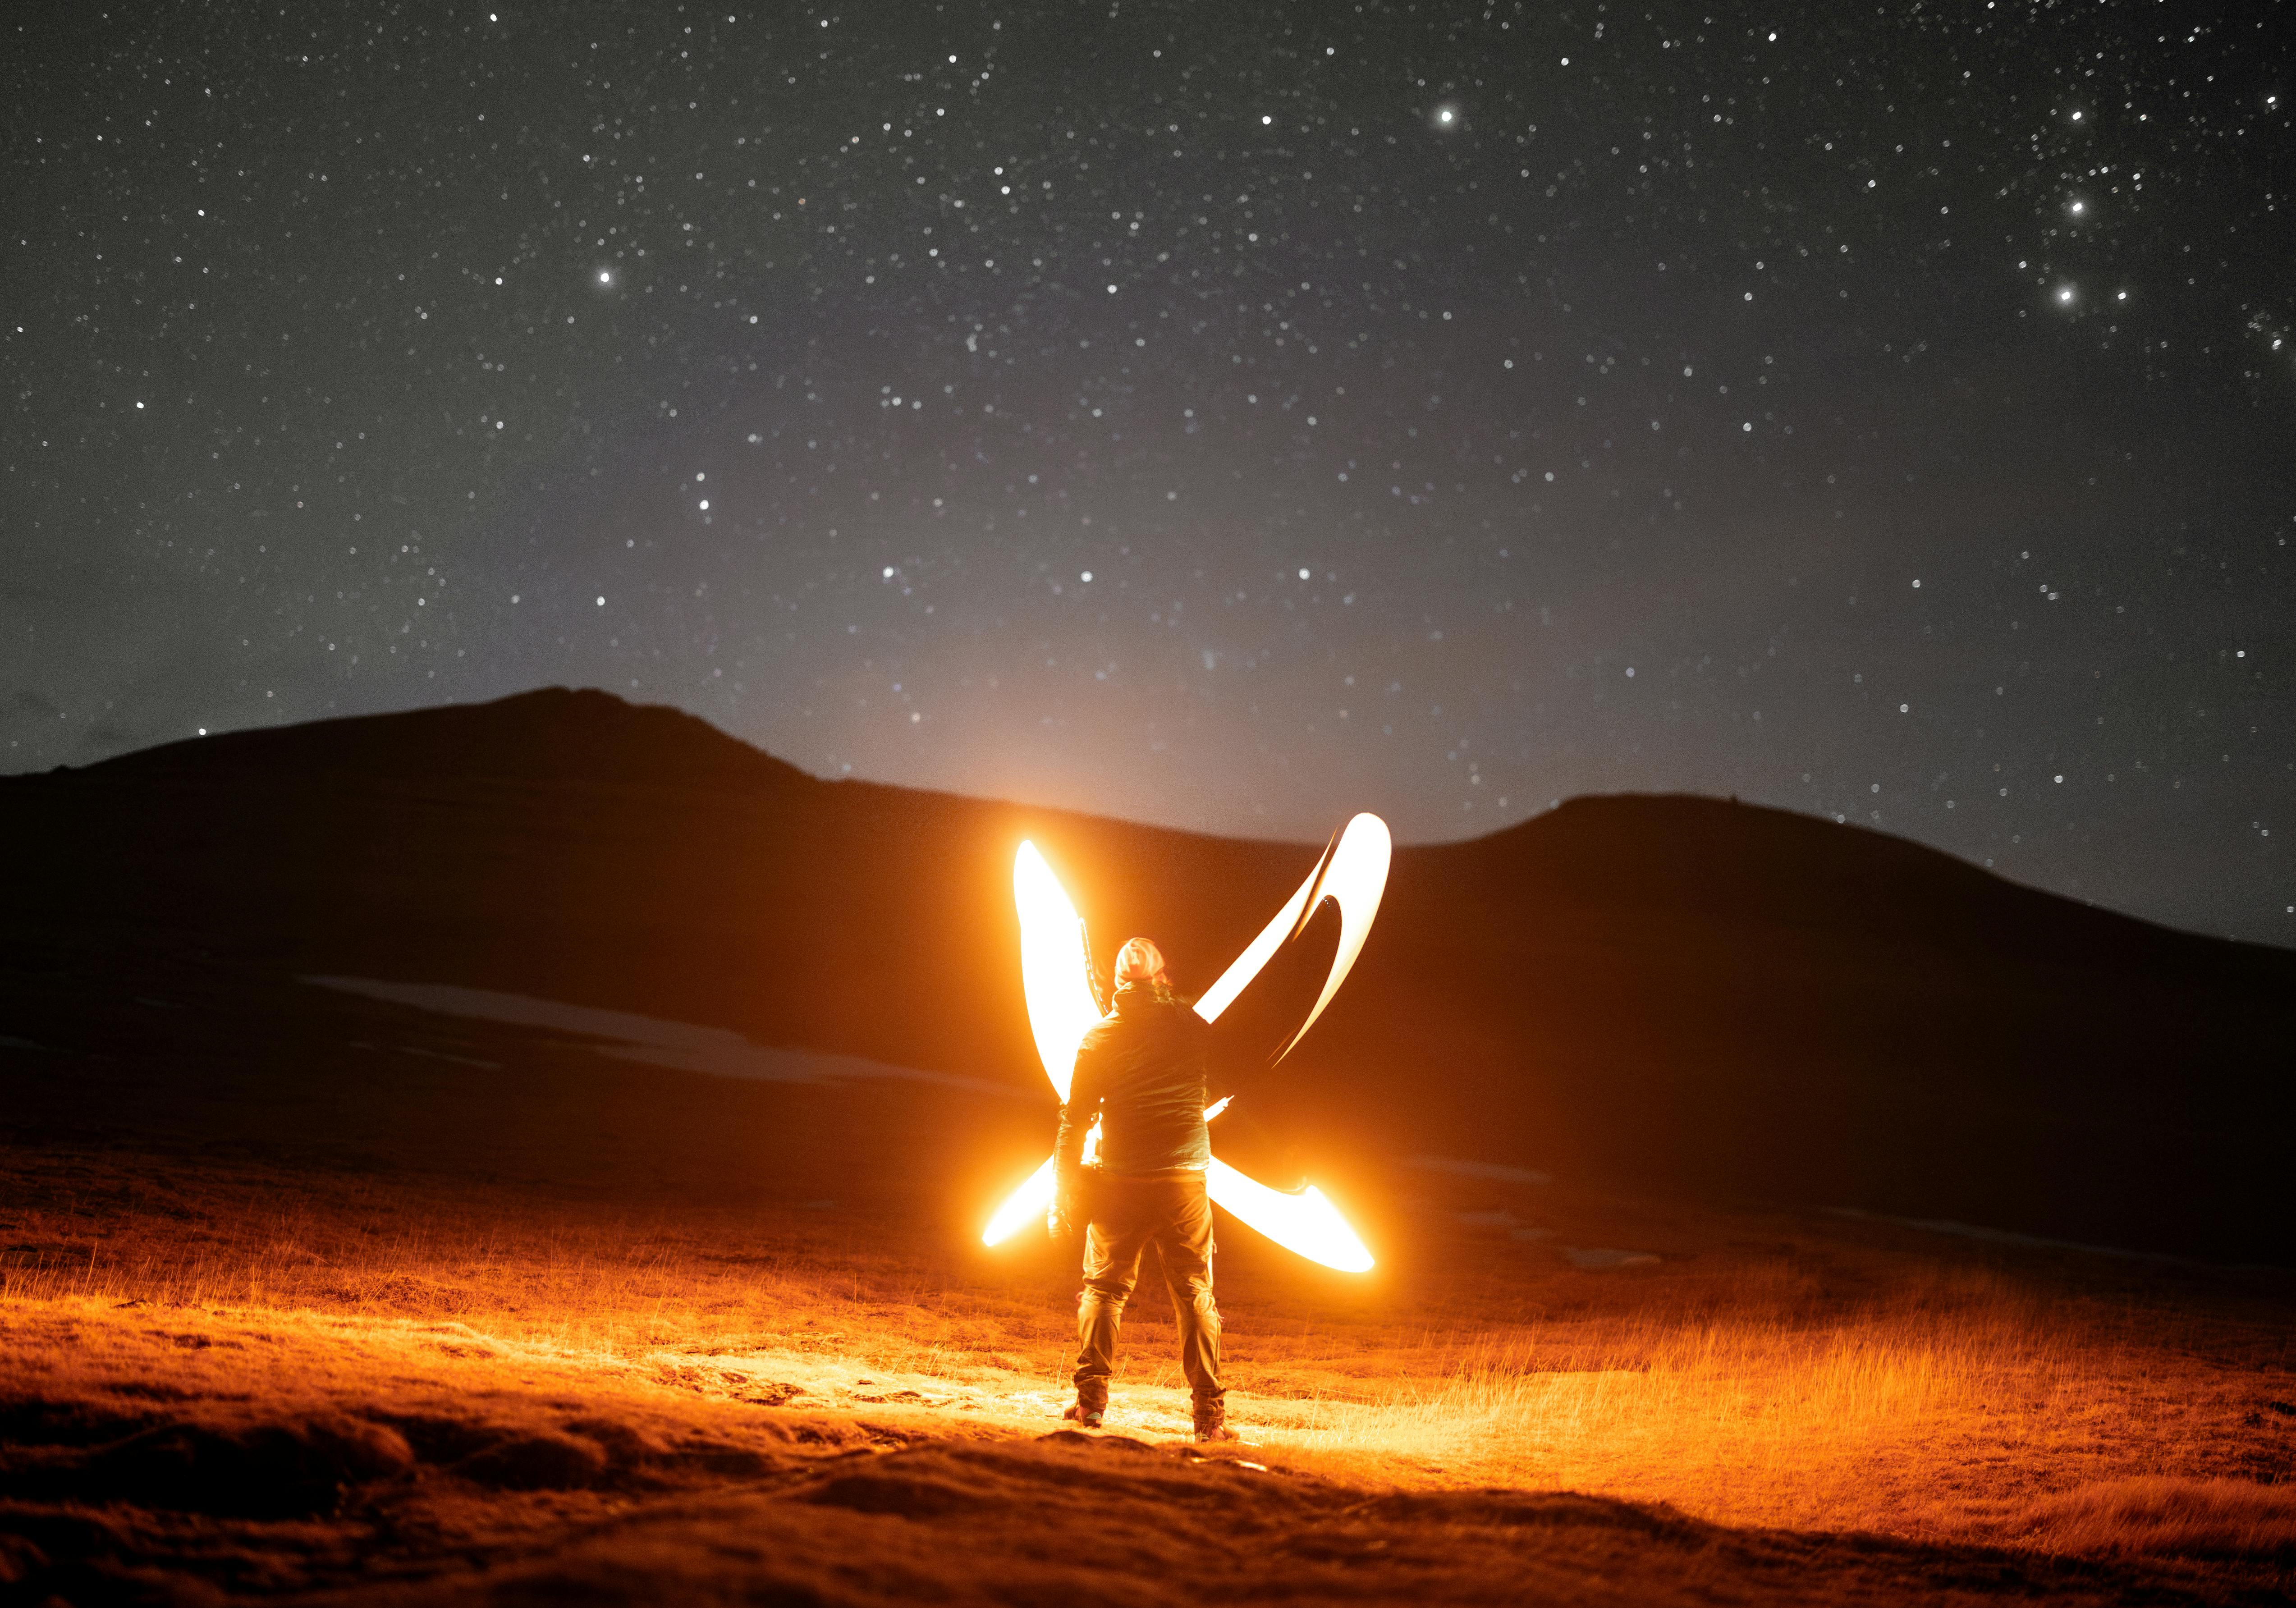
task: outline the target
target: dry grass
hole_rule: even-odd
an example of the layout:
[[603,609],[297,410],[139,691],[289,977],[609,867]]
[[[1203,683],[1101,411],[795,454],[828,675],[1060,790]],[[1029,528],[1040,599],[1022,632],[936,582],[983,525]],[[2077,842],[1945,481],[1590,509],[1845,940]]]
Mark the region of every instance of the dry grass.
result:
[[1536,1489],[1562,1488],[1667,1503],[1725,1522],[1871,1530],[1928,1537],[1997,1536],[2028,1493],[2177,1460],[2180,1453],[2147,1423],[2177,1389],[2152,1391],[2129,1356],[2093,1330],[2046,1327],[2013,1288],[1976,1280],[1956,1312],[1939,1316],[1926,1304],[1885,1300],[1818,1327],[1728,1318],[1685,1323],[1627,1317],[1545,1341],[1535,1332],[1361,1404],[1315,1401],[1276,1414],[1296,1444],[1357,1459],[1425,1459],[1460,1479]]
[[[1183,1455],[1187,1415],[1164,1297],[1151,1276],[1129,1319],[1110,1428],[1160,1450],[1046,1439],[1066,1399],[1076,1267],[1043,1243],[988,1254],[974,1241],[980,1212],[1043,1154],[1043,1112],[931,1086],[783,1086],[698,1078],[603,1058],[589,1046],[217,973],[172,973],[71,998],[36,978],[8,997],[26,1038],[73,1049],[0,1060],[0,1591],[118,1601],[121,1570],[251,1595],[354,1589],[384,1566],[410,1588],[589,1549],[568,1586],[602,1601],[659,1599],[652,1569],[695,1571],[693,1599],[887,1601],[963,1575],[971,1599],[1139,1600],[1135,1540],[1190,1532],[1160,1564],[1193,1600],[1265,1598],[1267,1545],[1343,1596],[1492,1603],[1537,1595],[1582,1601],[2230,1600],[2296,1587],[2287,1490],[2296,1489],[2296,1333],[2288,1281],[1927,1237],[1869,1221],[1679,1210],[1414,1169],[1324,1177],[1383,1258],[1368,1279],[1327,1275],[1225,1227],[1219,1262],[1234,1416],[1255,1443],[1240,1470]],[[1263,1462],[1268,1530],[1247,1546],[1225,1521]],[[1028,1518],[994,1535],[971,1482],[1026,1496]],[[869,1596],[847,1574],[861,1555],[914,1573]],[[308,1498],[302,1517],[257,1514],[282,1481]],[[1069,1504],[1056,1538],[1039,1516],[1047,1481]],[[911,1474],[832,1475],[836,1459]],[[127,1010],[145,993],[184,1008]]]
[[2154,1475],[2107,1481],[2034,1504],[2026,1515],[2025,1541],[2056,1551],[2103,1555],[2156,1555],[2296,1563],[2296,1489],[2229,1480],[2196,1481]]
[[[1791,1254],[1710,1248],[1742,1224],[1626,1220],[1608,1237],[1707,1236],[1661,1266],[1587,1275],[1537,1247],[1506,1260],[1484,1245],[1420,1246],[1423,1284],[1348,1305],[1279,1259],[1237,1247],[1225,1268],[1238,1420],[1271,1456],[1361,1485],[1563,1489],[1669,1505],[1724,1524],[1882,1533],[2087,1554],[2138,1553],[2285,1563],[2296,1514],[2277,1481],[2294,1473],[2285,1330],[2236,1290],[2196,1301],[2191,1284],[2152,1290],[2107,1269],[2083,1290],[2055,1266],[2018,1268],[1845,1227]],[[19,1316],[144,1301],[191,1324],[317,1314],[377,1354],[456,1342],[570,1385],[648,1382],[684,1395],[1042,1432],[1065,1398],[1067,1277],[1051,1259],[988,1259],[868,1209],[625,1207],[444,1184],[202,1170],[192,1185],[160,1177],[68,1178],[51,1167],[46,1208],[11,1213],[17,1249],[0,1268],[0,1309]],[[1182,1434],[1186,1422],[1160,1295],[1146,1296],[1129,1329],[1113,1427],[1152,1439]]]

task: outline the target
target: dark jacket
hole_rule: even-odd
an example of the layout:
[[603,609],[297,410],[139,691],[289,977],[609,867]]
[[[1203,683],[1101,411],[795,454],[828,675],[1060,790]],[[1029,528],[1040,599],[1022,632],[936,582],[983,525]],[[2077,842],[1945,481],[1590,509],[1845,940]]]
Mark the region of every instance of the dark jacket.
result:
[[1209,1024],[1169,993],[1140,984],[1119,988],[1113,1012],[1086,1034],[1078,1051],[1069,1103],[1062,1110],[1054,1149],[1059,1173],[1064,1181],[1076,1177],[1084,1141],[1095,1112],[1103,1118],[1098,1162],[1108,1174],[1134,1175],[1205,1166],[1210,1154],[1203,1111],[1207,1102]]

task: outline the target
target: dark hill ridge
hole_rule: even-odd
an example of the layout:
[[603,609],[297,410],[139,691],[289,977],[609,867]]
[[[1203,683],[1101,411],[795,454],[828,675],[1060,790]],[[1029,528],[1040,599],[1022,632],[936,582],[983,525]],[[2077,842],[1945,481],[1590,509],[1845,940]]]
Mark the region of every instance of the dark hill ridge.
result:
[[1997,952],[2046,969],[2055,955],[2068,966],[2090,969],[2105,958],[2193,974],[2296,978],[2296,955],[2192,934],[2025,887],[1956,857],[1906,840],[1781,810],[1685,795],[1613,795],[1574,798],[1547,814],[1480,841],[1413,852],[1435,866],[1456,860],[1464,879],[1486,885],[1490,877],[1525,904],[1636,908],[1685,921],[1855,933],[1862,943],[1937,947],[1968,957]]
[[106,760],[96,768],[108,777],[130,775],[158,781],[228,783],[254,775],[338,775],[413,780],[496,780],[534,783],[588,783],[725,790],[807,784],[808,775],[728,735],[691,714],[662,706],[636,706],[599,690],[552,687],[488,703],[333,719],[288,727],[261,728],[179,741]]
[[[1325,1176],[1374,1176],[1398,1156],[1424,1153],[1526,1165],[1636,1190],[1868,1209],[2135,1247],[2284,1261],[2292,1210],[2280,1186],[2296,1010],[2296,955],[2183,934],[2024,889],[1913,843],[1776,811],[1688,797],[1583,799],[1488,839],[1399,851],[1385,912],[1353,981],[1299,1054],[1245,1086],[1250,1124],[1223,1144],[1282,1134]],[[1039,1086],[1016,978],[1009,870],[1016,840],[1035,837],[1076,894],[1103,954],[1135,930],[1160,937],[1188,987],[1206,984],[1304,874],[1314,848],[1225,840],[1022,806],[806,776],[683,714],[555,688],[497,702],[203,739],[71,771],[0,780],[11,900],[0,927],[25,962],[87,971],[136,952],[198,953],[234,966],[462,983],[734,1028],[755,1037]],[[1276,1037],[1308,965],[1248,994],[1227,1033],[1240,1057]]]

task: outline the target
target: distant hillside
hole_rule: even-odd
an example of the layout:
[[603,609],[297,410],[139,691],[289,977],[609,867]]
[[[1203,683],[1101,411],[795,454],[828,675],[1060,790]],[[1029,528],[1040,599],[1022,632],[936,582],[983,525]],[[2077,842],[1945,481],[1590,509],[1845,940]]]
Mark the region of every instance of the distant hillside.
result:
[[635,706],[603,692],[553,687],[493,702],[337,719],[183,740],[115,758],[94,768],[108,779],[135,775],[167,783],[233,783],[253,775],[352,775],[399,780],[504,780],[531,783],[588,783],[714,789],[763,787],[808,782],[807,774],[719,731],[696,717],[660,706]]
[[[2296,1057],[2296,955],[2177,933],[2022,888],[1931,850],[1854,827],[1705,799],[1586,798],[1486,840],[1398,853],[1386,908],[1353,981],[1302,1049],[1273,1075],[1253,1071],[1309,980],[1310,956],[1252,991],[1225,1031],[1246,1095],[1227,1143],[1359,1167],[1423,1153],[1522,1165],[1635,1191],[1868,1209],[2105,1243],[2284,1262],[2292,1212],[2282,1186]],[[0,930],[20,964],[100,970],[108,956],[165,948],[265,969],[456,982],[734,1028],[758,1038],[1038,1085],[1015,972],[1009,867],[1018,838],[1035,837],[1076,894],[1103,956],[1135,930],[1160,937],[1188,987],[1207,984],[1305,874],[1316,849],[1210,838],[1022,806],[810,777],[683,714],[555,688],[484,704],[176,742],[77,771],[0,779],[9,896]]]

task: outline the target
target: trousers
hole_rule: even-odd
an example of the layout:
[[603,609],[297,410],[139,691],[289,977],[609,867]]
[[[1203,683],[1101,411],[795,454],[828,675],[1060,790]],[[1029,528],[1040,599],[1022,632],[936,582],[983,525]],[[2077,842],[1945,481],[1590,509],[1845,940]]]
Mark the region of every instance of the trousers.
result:
[[1224,1400],[1220,1374],[1221,1323],[1213,1292],[1213,1220],[1203,1172],[1192,1170],[1149,1177],[1098,1178],[1090,1185],[1078,1317],[1079,1351],[1073,1377],[1080,1399],[1104,1404],[1123,1311],[1136,1287],[1143,1253],[1153,1244],[1175,1308],[1185,1378],[1199,1405]]

